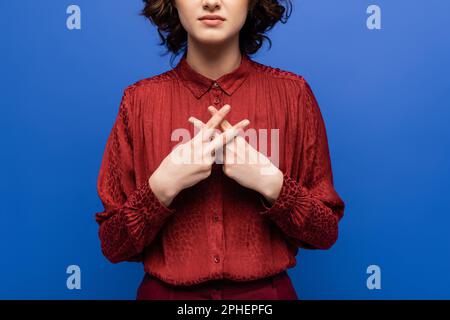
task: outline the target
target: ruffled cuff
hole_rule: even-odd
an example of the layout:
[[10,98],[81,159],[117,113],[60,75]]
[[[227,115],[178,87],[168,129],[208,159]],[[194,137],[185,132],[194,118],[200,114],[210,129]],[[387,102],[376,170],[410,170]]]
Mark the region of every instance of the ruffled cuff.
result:
[[[307,215],[310,211],[311,207],[310,194],[308,190],[293,179],[285,172],[283,174],[283,183],[278,197],[271,206],[266,199],[261,195],[260,198],[262,204],[263,210],[258,213],[273,220],[286,231],[304,224],[304,215]],[[298,210],[301,212],[294,212]]]
[[166,207],[156,196],[150,187],[148,181],[143,182],[137,189],[127,200],[124,206],[131,209],[139,210],[145,207],[152,212],[174,213],[176,209]]
[[156,234],[169,216],[175,213],[176,209],[165,206],[156,196],[150,187],[148,181],[146,181],[137,188],[137,189],[127,200],[124,207],[125,209],[125,221],[130,233],[137,241],[138,251],[147,244],[146,242],[151,240]]

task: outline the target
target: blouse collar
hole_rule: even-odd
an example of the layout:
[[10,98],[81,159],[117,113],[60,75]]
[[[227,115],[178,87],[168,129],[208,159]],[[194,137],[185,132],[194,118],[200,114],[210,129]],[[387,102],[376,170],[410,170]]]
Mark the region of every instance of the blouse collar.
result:
[[240,65],[234,70],[222,76],[215,80],[209,78],[199,73],[190,66],[186,59],[186,52],[184,54],[174,69],[175,72],[196,98],[200,98],[205,93],[217,82],[219,86],[227,95],[232,95],[246,79],[250,72],[251,58],[246,54],[242,54]]

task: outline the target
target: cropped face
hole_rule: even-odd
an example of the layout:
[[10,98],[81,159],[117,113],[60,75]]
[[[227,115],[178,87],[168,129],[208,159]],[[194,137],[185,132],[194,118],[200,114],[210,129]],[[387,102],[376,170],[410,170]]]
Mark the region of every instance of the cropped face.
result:
[[187,32],[188,36],[199,42],[207,44],[211,44],[224,42],[238,35],[246,20],[249,4],[249,0],[174,0],[177,9],[181,24]]

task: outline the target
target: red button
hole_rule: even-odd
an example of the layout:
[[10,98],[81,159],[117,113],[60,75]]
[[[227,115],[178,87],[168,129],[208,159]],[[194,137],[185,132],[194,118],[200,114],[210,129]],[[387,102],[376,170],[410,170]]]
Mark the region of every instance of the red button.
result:
[[220,261],[220,257],[217,255],[214,256],[214,261],[215,263],[219,263]]

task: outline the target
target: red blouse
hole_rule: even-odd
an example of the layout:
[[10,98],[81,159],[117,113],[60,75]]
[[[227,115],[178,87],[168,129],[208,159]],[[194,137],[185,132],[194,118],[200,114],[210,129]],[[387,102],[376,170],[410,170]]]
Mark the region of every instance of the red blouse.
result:
[[[261,64],[244,55],[238,68],[214,81],[197,72],[188,64],[184,55],[174,69],[136,82],[125,89],[114,125],[107,141],[96,186],[105,210],[94,215],[98,223],[102,252],[110,262],[133,261],[142,262],[145,271],[171,284],[195,284],[211,279],[227,278],[238,281],[251,280],[269,276],[296,265],[298,247],[310,249],[329,249],[338,238],[338,221],[343,217],[344,203],[334,188],[326,131],[320,109],[309,85],[303,77],[291,72]],[[187,121],[191,115],[206,123],[211,116],[206,107],[214,105],[218,108],[230,103],[232,109],[225,118],[233,124],[247,117],[251,122],[245,129],[279,129],[279,168],[283,173],[283,185],[277,200],[271,205],[257,192],[242,186],[224,174],[220,164],[214,163],[211,175],[193,186],[181,191],[168,207],[161,203],[149,187],[148,179],[161,162],[180,141],[172,141],[172,130],[184,128],[194,135],[194,126]],[[267,150],[271,150],[271,142],[269,138]]]

